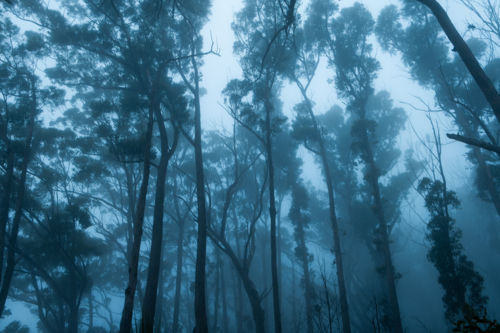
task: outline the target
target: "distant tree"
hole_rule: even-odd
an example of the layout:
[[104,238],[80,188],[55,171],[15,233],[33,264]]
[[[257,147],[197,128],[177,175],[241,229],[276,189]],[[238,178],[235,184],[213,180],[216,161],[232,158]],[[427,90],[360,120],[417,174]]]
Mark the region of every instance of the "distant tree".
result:
[[30,331],[29,327],[25,325],[23,325],[18,321],[13,321],[7,325],[2,332],[3,333],[29,333]]

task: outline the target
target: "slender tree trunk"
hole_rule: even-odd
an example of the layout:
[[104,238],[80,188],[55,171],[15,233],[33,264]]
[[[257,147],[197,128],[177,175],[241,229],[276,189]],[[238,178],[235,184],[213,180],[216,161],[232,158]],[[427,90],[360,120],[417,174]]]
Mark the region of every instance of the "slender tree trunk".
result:
[[127,215],[127,239],[126,256],[126,260],[129,265],[130,263],[134,237],[133,235],[134,231],[133,227],[135,223],[134,219],[135,215],[135,205],[134,184],[131,173],[126,163],[123,163],[122,166],[126,176],[127,192],[129,205]]
[[295,329],[297,326],[297,318],[296,297],[296,290],[295,271],[295,263],[296,262],[292,261],[292,309],[294,324]]
[[163,246],[160,267],[160,269],[158,287],[158,294],[156,302],[156,310],[154,326],[155,328],[155,332],[160,332],[161,330],[161,326],[163,310],[164,281],[165,269],[163,259],[164,254],[165,250],[165,243]]
[[188,277],[191,276],[187,273],[189,273],[188,269],[186,266],[185,277],[186,284],[185,287],[185,292],[186,290],[185,299],[187,301],[183,302],[186,304],[187,319],[186,324],[184,326],[188,325],[195,324],[194,314],[194,310],[192,307],[187,305],[187,304],[191,304],[190,295],[191,295],[190,290],[190,282]]
[[208,333],[208,325],[206,309],[206,255],[207,233],[207,226],[206,203],[204,181],[203,158],[202,153],[201,112],[199,88],[199,79],[197,66],[193,57],[194,76],[195,84],[194,100],[195,108],[195,154],[196,176],[197,203],[198,209],[198,226],[197,249],[196,263],[195,282],[195,303],[196,333]]
[[307,333],[313,333],[313,316],[312,301],[313,289],[311,283],[309,271],[309,258],[305,240],[305,232],[301,214],[299,213],[300,216],[297,222],[298,245],[300,246],[301,251],[300,255],[300,259],[302,262],[302,266],[304,277],[304,294],[306,306],[306,315]]
[[216,281],[214,301],[214,309],[213,328],[213,332],[217,332],[218,320],[219,297],[220,289],[220,283],[219,285],[220,279],[220,262],[216,262]]
[[311,103],[304,89],[298,80],[296,80],[303,97],[307,104],[309,115],[313,124],[320,151],[328,194],[330,220],[334,239],[334,252],[335,256],[336,270],[338,281],[341,310],[343,333],[351,333],[350,317],[345,282],[342,253],[340,241],[340,237],[337,218],[336,216],[333,183],[331,175],[329,163],[323,138],[320,131],[315,117],[313,111]]
[[[268,269],[267,256],[270,254],[266,251],[267,247],[267,243],[265,239],[262,239],[261,243],[262,245],[262,278],[261,282],[263,287],[263,290],[267,290],[269,286],[268,285],[268,272],[267,267]],[[266,320],[266,331],[272,332],[272,322],[268,316]],[[269,314],[269,298],[267,297],[263,300],[264,304],[264,311]],[[266,220],[266,224],[265,225],[267,231],[267,218]]]
[[[22,165],[21,170],[21,176],[19,182],[17,197],[14,216],[11,228],[11,233],[7,249],[7,258],[6,269],[2,286],[0,290],[0,316],[2,315],[5,308],[5,306],[16,263],[15,256],[17,241],[20,225],[23,207],[27,171],[31,150],[31,143],[33,135],[37,110],[36,80],[34,76],[30,78],[32,97],[31,95],[30,116],[28,126],[27,136],[24,148]],[[1,240],[4,241],[5,237]]]
[[158,282],[160,271],[162,250],[164,203],[166,178],[169,160],[176,148],[179,135],[179,131],[175,128],[174,141],[171,149],[169,146],[168,138],[165,126],[165,122],[160,107],[160,101],[156,99],[154,107],[158,126],[160,132],[161,148],[161,156],[158,168],[153,218],[152,239],[150,256],[147,279],[142,312],[141,325],[141,330],[150,331],[154,325],[154,320],[158,287]]
[[223,317],[223,333],[229,333],[228,323],[227,306],[226,284],[225,277],[224,267],[224,262],[221,257],[220,254],[219,250],[217,248],[217,259],[220,260],[220,264],[221,274],[220,276],[221,280],[221,289]]
[[94,320],[93,315],[93,305],[92,292],[92,288],[90,288],[89,295],[89,330],[92,330],[93,328],[93,324]]
[[[283,195],[279,195],[277,211],[277,231],[278,235],[277,244],[277,253],[278,277],[279,285],[282,286],[282,260],[281,239],[281,211],[284,195],[282,194]],[[283,288],[281,288],[280,291],[280,304],[282,304],[282,300]]]
[[146,140],[144,148],[143,177],[138,199],[134,229],[134,236],[128,273],[129,277],[127,287],[125,291],[125,300],[120,323],[120,333],[130,333],[132,326],[132,320],[134,301],[138,278],[138,268],[140,252],[141,241],[143,230],[143,226],[146,203],[147,190],[149,181],[150,167],[150,153],[152,137],[154,105],[154,101],[150,100],[148,115],[148,122],[146,134]]
[[233,296],[234,306],[235,322],[237,333],[241,333],[242,331],[242,327],[240,331],[240,323],[239,325],[240,319],[239,303],[238,296],[238,291],[235,273],[234,274],[235,269],[233,267],[231,270],[231,274],[233,289]]
[[[394,269],[390,247],[389,237],[385,217],[378,179],[378,172],[373,155],[366,127],[362,130],[362,139],[365,146],[366,160],[369,168],[371,184],[373,191],[375,206],[375,214],[378,218],[381,237],[382,248],[384,256],[385,265],[386,279],[388,286],[389,298],[392,311],[392,326],[395,332],[396,333],[403,333],[400,313],[394,277]],[[365,121],[364,116],[361,121]]]
[[[13,177],[13,169],[14,154],[11,145],[10,141],[5,132],[5,137],[4,139],[6,147],[7,164],[5,174],[5,181],[3,185],[0,206],[0,282],[2,282],[3,273],[4,253],[6,237],[6,232],[8,220],[9,219],[10,201],[12,189]],[[3,131],[8,132],[4,128]]]
[[[241,278],[238,278],[237,288],[238,296],[238,300],[236,308],[236,319],[237,333],[243,333],[242,317],[243,319],[243,303],[242,282]],[[232,208],[233,212],[233,219],[235,228],[234,232],[237,251],[237,255],[238,261],[241,261],[241,252],[239,234],[239,224],[236,213],[235,207],[233,204]],[[236,288],[235,291],[236,294]]]
[[176,282],[176,286],[174,302],[173,324],[172,329],[172,333],[179,333],[179,315],[180,299],[182,276],[182,269],[183,249],[183,245],[184,223],[179,220],[179,233],[177,245],[177,261]]
[[266,102],[266,144],[267,160],[269,176],[270,215],[271,225],[271,259],[272,281],[273,305],[274,313],[275,333],[282,333],[279,293],[277,262],[276,233],[276,207],[274,177],[274,167],[272,153],[272,142],[271,115],[272,107],[269,95],[268,94]]

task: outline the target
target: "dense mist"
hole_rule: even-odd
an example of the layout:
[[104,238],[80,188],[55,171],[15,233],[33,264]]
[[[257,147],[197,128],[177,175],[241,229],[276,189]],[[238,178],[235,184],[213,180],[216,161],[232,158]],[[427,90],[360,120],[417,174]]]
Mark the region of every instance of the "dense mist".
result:
[[500,214],[500,3],[496,0],[408,0],[365,2],[321,0],[0,0],[0,333],[140,333],[389,333],[500,332]]

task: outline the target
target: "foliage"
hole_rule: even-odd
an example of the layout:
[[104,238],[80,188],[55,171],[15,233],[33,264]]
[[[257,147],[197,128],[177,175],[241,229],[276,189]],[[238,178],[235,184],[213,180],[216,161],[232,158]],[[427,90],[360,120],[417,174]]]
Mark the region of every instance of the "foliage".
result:
[[428,253],[428,260],[434,264],[439,273],[438,281],[444,290],[443,302],[446,310],[444,315],[448,321],[455,321],[467,302],[474,311],[482,311],[487,303],[488,298],[482,295],[484,279],[474,268],[473,264],[463,252],[463,247],[460,241],[462,233],[455,225],[455,220],[449,216],[449,210],[459,208],[460,204],[455,192],[446,189],[445,185],[439,180],[433,181],[426,177],[419,181],[418,190],[425,195],[425,206],[430,214],[431,218],[427,225],[426,239],[430,242],[431,247]]
[[490,320],[485,309],[483,316],[478,315],[467,303],[466,307],[463,312],[464,318],[457,321],[452,324],[456,327],[452,329],[452,332],[475,333],[480,333],[487,332],[496,333],[500,332],[500,324],[495,320]]

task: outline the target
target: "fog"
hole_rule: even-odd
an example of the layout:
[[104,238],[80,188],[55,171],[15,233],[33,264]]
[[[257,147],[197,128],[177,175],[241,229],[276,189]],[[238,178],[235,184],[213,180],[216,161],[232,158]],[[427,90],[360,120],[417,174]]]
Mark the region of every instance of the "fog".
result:
[[145,332],[226,333],[267,332],[341,333],[359,332],[497,332],[500,303],[500,117],[499,2],[487,0],[432,1],[236,0],[0,0],[0,333]]

